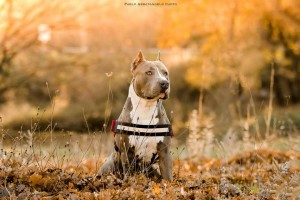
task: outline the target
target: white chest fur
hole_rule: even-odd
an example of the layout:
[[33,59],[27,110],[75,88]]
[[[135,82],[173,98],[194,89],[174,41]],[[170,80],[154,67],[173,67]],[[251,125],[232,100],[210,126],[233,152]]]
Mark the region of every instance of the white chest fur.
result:
[[[137,124],[150,125],[154,125],[158,123],[158,119],[156,118],[157,114],[157,104],[158,104],[156,100],[146,100],[141,98],[137,96],[132,85],[130,85],[129,92],[129,96],[131,100],[132,106],[132,112],[131,110],[130,115],[132,122],[133,123]],[[146,162],[150,162],[153,155],[153,154],[157,153],[157,145],[158,143],[163,141],[164,137],[164,136],[153,137],[141,136],[135,136],[131,135],[130,137],[129,135],[129,142],[130,146],[134,146],[135,148],[135,153]]]
[[129,136],[129,142],[130,146],[134,146],[135,148],[135,153],[146,162],[150,162],[153,155],[153,154],[157,153],[157,144],[164,139],[164,136],[153,137],[137,136],[131,136],[133,135]]

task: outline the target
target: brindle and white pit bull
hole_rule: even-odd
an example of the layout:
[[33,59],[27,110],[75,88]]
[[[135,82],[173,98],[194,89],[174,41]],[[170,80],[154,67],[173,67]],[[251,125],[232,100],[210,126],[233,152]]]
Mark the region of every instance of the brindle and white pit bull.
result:
[[[169,75],[166,66],[161,62],[159,54],[156,61],[149,61],[145,60],[141,50],[132,63],[131,71],[133,76],[129,89],[129,94],[122,111],[117,121],[128,123],[143,125],[160,125],[171,124],[162,105],[162,100],[169,98],[170,88]],[[124,177],[135,172],[141,172],[151,177],[161,177],[166,180],[172,180],[172,159],[170,153],[171,136],[143,136],[120,134],[116,134],[114,140],[114,151],[109,157],[98,172],[100,176],[111,173],[120,175]]]

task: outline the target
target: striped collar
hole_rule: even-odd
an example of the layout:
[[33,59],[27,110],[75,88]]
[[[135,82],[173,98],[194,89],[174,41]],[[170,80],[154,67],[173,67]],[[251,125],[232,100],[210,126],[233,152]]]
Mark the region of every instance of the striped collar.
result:
[[159,136],[173,136],[172,126],[169,124],[146,125],[136,124],[125,122],[121,122],[116,120],[112,120],[111,129],[111,131],[115,134],[119,133],[120,134],[132,135],[139,136],[148,136],[152,137]]

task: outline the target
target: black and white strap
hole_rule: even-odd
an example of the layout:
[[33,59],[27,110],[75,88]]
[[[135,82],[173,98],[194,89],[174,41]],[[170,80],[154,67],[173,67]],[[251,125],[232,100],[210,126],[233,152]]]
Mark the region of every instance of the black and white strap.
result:
[[118,134],[116,133],[129,135],[142,136],[148,136],[152,137],[159,136],[173,136],[172,126],[169,124],[146,125],[137,124],[122,122],[116,120],[112,120],[111,129],[112,132],[116,134]]

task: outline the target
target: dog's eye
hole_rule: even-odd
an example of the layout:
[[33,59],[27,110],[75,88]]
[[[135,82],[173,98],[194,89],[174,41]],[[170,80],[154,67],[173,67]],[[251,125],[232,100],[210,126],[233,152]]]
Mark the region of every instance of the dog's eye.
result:
[[152,75],[153,74],[152,71],[147,71],[146,74],[148,75]]
[[164,75],[167,76],[168,76],[168,72],[164,72]]

